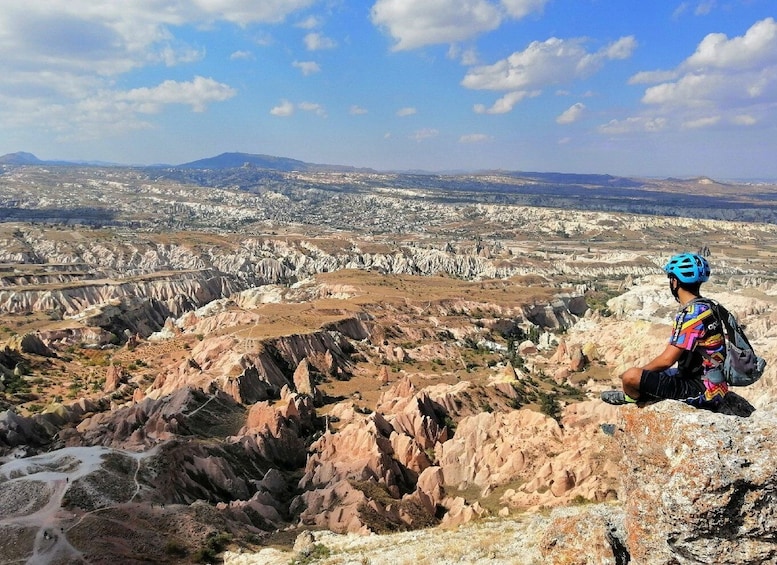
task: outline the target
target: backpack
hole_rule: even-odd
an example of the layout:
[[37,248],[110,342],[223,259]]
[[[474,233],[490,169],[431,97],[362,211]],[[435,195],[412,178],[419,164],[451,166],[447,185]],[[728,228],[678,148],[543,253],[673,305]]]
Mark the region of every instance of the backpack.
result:
[[703,301],[708,303],[718,319],[722,322],[726,349],[726,357],[724,362],[716,368],[721,370],[726,382],[732,386],[749,386],[760,379],[765,369],[766,361],[755,353],[746,335],[734,316],[724,307],[715,301],[704,297]]

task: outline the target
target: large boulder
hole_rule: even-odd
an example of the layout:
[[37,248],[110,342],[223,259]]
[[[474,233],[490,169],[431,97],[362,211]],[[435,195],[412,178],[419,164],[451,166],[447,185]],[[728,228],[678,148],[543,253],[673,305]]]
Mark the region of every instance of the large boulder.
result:
[[777,514],[773,498],[777,490],[777,414],[758,410],[747,418],[695,409],[679,401],[664,401],[644,408],[628,407],[621,409],[623,431],[616,433],[623,450],[620,498],[626,502],[624,524],[627,535],[626,544],[634,563],[667,564],[704,563],[750,565],[777,562]]
[[13,336],[9,341],[8,348],[17,351],[21,353],[34,354],[46,357],[56,357],[55,353],[43,342],[38,334],[32,333],[24,333],[26,334]]

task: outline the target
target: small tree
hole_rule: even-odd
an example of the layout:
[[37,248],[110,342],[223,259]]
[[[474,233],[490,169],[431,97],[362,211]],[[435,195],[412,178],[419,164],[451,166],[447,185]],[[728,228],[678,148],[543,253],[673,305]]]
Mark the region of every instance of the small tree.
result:
[[539,392],[540,408],[541,411],[552,418],[558,420],[561,410],[559,403],[557,401],[555,394],[549,393]]

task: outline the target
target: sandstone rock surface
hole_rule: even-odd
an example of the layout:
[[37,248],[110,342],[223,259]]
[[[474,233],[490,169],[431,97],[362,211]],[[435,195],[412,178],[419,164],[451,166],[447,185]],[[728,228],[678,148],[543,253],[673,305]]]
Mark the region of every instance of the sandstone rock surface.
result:
[[697,410],[677,401],[665,401],[645,408],[623,409],[624,431],[617,436],[627,457],[621,459],[622,481],[620,496],[624,501],[626,544],[635,563],[670,564],[709,563],[751,565],[776,562],[777,558],[777,542],[773,534],[777,529],[777,516],[773,510],[773,498],[777,485],[777,439],[774,434],[777,418],[773,413],[756,411],[749,419]]

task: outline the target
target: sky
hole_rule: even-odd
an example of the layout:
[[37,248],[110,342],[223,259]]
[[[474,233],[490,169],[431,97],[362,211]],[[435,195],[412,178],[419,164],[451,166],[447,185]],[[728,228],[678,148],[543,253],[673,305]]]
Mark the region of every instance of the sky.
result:
[[469,171],[494,169],[646,176],[707,176],[718,179],[777,179],[777,0],[323,0],[1,0],[0,23],[0,155],[24,150],[44,159],[101,161],[125,164],[178,164],[227,152],[274,155],[311,162],[394,170]]

